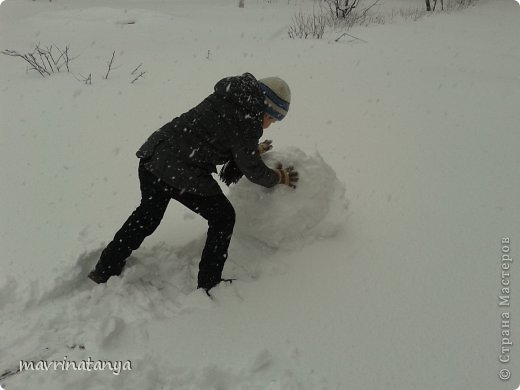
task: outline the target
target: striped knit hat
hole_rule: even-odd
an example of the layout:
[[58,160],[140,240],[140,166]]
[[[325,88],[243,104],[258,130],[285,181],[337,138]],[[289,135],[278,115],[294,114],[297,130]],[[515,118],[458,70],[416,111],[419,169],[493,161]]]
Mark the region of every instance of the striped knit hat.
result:
[[258,80],[263,93],[265,97],[266,113],[277,120],[280,121],[286,116],[290,105],[291,95],[290,89],[285,81],[278,77],[270,77]]

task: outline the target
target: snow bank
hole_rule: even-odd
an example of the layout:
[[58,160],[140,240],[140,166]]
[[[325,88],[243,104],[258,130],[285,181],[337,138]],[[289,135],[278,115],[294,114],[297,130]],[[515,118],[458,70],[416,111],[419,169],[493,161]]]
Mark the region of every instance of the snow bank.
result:
[[[242,294],[259,282],[246,286],[251,279],[287,272],[287,266],[271,259],[270,254],[280,249],[300,248],[307,242],[336,234],[345,222],[347,207],[344,185],[338,180],[334,171],[317,153],[309,155],[296,147],[269,152],[264,157],[266,164],[273,167],[280,162],[285,166],[292,165],[298,170],[300,178],[297,189],[281,186],[269,189],[254,184],[245,179],[230,188],[229,196],[237,211],[237,223],[225,274],[238,280],[231,286],[224,284],[214,290],[216,301],[209,300],[203,292],[195,289],[198,263],[205,239],[205,233],[184,246],[161,243],[150,246],[144,245],[129,258],[127,266],[121,277],[112,278],[106,285],[94,285],[85,276],[99,258],[101,248],[82,254],[74,265],[58,273],[51,288],[46,288],[33,281],[30,293],[23,294],[15,284],[11,286],[14,291],[9,309],[14,318],[7,328],[16,329],[16,307],[24,307],[27,329],[19,329],[11,337],[17,345],[17,351],[24,351],[34,359],[34,345],[40,345],[50,350],[46,359],[85,360],[91,356],[95,359],[131,359],[134,371],[118,376],[109,372],[92,375],[87,372],[79,372],[73,377],[64,372],[54,372],[72,388],[91,388],[108,389],[139,385],[142,389],[152,383],[178,389],[248,388],[255,389],[311,389],[325,384],[323,376],[299,370],[294,356],[282,356],[271,348],[254,349],[243,366],[210,363],[212,358],[202,359],[199,368],[181,367],[179,361],[160,364],[152,354],[142,356],[137,345],[148,345],[150,337],[162,339],[162,327],[156,329],[154,324],[169,320],[176,325],[163,334],[173,346],[183,341],[182,322],[201,327],[199,334],[209,331],[202,324],[214,322],[222,309],[221,299],[229,311],[222,321],[232,321],[227,325],[219,324],[216,329],[236,326],[243,309]],[[39,384],[42,379],[42,372],[22,377],[26,386]],[[14,352],[0,362],[7,368],[19,355]],[[54,386],[51,380],[41,388],[47,389]],[[202,321],[191,320],[192,315]]]
[[[331,237],[338,233],[347,218],[348,202],[345,197],[345,186],[338,180],[335,172],[318,154],[308,155],[300,149],[293,147],[267,153],[263,158],[267,165],[273,167],[280,163],[284,166],[293,165],[300,175],[296,190],[285,186],[276,186],[271,189],[256,185],[244,178],[230,188],[229,197],[236,210],[237,221],[230,251],[230,258],[225,267],[224,273],[229,277],[245,281],[258,278],[263,274],[282,274],[286,272],[284,264],[269,261],[269,256],[278,249],[296,249],[317,239]],[[96,289],[92,297],[97,304],[109,305],[111,310],[92,313],[99,319],[118,315],[127,320],[169,317],[172,313],[192,304],[190,296],[195,288],[199,261],[206,237],[205,232],[185,245],[175,245],[175,233],[171,242],[160,242],[151,246],[145,244],[131,255],[121,278],[112,278],[106,287]],[[6,285],[10,287],[9,297],[0,301],[0,306],[21,304],[26,308],[38,306],[46,302],[70,296],[70,292],[86,293],[94,287],[85,277],[98,261],[103,246],[79,255],[75,264],[58,272],[51,286],[42,286],[36,281],[29,282],[30,288],[24,292],[13,279]]]
[[[245,178],[230,188],[229,197],[236,209],[237,221],[230,251],[230,257],[224,271],[227,276],[244,281],[256,279],[263,274],[282,274],[286,272],[286,266],[275,261],[269,262],[269,256],[278,249],[297,249],[314,240],[334,236],[346,221],[348,203],[345,197],[345,186],[337,179],[335,171],[317,154],[309,155],[299,149],[293,147],[267,153],[264,158],[267,165],[273,167],[280,163],[284,166],[293,165],[300,175],[296,190],[285,186],[276,186],[270,189],[254,184]],[[75,313],[84,320],[92,314],[98,319],[119,316],[127,321],[168,317],[179,309],[191,305],[189,297],[195,288],[199,260],[207,236],[204,232],[185,245],[175,245],[175,234],[172,234],[171,242],[160,242],[151,246],[145,244],[128,259],[126,268],[121,278],[112,278],[106,286],[95,289],[91,298],[95,303],[93,312]],[[54,280],[48,285],[41,284],[36,278],[21,286],[13,279],[7,279],[4,287],[0,289],[6,296],[0,300],[0,308],[14,308],[18,305],[28,308],[33,308],[52,301],[68,297],[74,291],[78,297],[89,292],[95,286],[85,277],[98,260],[103,247],[98,247],[80,255],[72,266],[57,270]]]
[[312,156],[297,148],[292,147],[277,151],[271,151],[264,156],[264,160],[267,165],[274,168],[280,162],[284,167],[293,165],[299,174],[299,181],[296,190],[286,186],[276,186],[272,188],[265,188],[254,184],[244,178],[230,189],[229,197],[236,210],[237,218],[235,233],[238,239],[245,237],[251,237],[270,247],[290,249],[299,246],[304,242],[311,242],[316,239],[334,236],[339,230],[346,219],[348,203],[345,197],[345,187],[337,178],[335,171],[329,166],[317,152]]

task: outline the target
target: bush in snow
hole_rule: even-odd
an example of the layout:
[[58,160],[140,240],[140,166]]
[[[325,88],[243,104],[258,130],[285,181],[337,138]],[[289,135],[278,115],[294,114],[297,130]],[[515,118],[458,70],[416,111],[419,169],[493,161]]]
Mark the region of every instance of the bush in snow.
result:
[[293,23],[289,26],[288,33],[289,37],[294,39],[295,38],[305,39],[309,38],[322,39],[327,23],[327,18],[323,13],[308,15],[300,11],[298,14],[293,17]]
[[[7,49],[2,51],[1,54],[20,58],[26,62],[30,66],[27,70],[33,70],[38,72],[44,78],[53,74],[58,73],[65,69],[70,73],[78,80],[88,85],[92,84],[92,76],[91,72],[87,77],[80,74],[81,79],[75,76],[69,66],[71,61],[78,57],[69,58],[69,45],[62,49],[55,45],[43,48],[38,44],[33,51],[24,53],[14,50]],[[144,78],[145,71],[140,70],[141,64],[131,72],[131,84],[135,83],[139,78]],[[107,72],[103,78],[108,79],[114,64],[114,60],[116,51],[113,51],[110,61],[107,62]]]
[[[376,24],[384,24],[388,22],[394,22],[396,18],[402,20],[411,20],[416,21],[432,11],[436,11],[437,0],[426,0],[426,8],[415,8],[393,9],[387,14],[378,11],[374,11],[376,5],[380,4],[380,0],[374,0],[365,7],[360,7],[361,0],[322,0],[319,10],[314,10],[312,14],[305,14],[300,11],[293,19],[292,23],[288,29],[288,34],[290,38],[296,38],[305,39],[310,38],[321,39],[328,27],[331,30],[347,30],[357,25],[364,26]],[[447,12],[468,7],[474,4],[478,0],[446,0],[446,7],[444,0],[441,0],[441,11]],[[343,34],[337,40],[348,34]]]
[[354,10],[358,7],[361,0],[324,0],[328,7],[331,13],[337,18],[346,18],[353,13]]
[[29,70],[36,70],[43,78],[54,73],[60,72],[64,66],[70,73],[69,63],[74,59],[69,57],[69,48],[67,45],[64,49],[60,49],[58,46],[52,45],[46,48],[41,48],[39,43],[32,52],[23,53],[13,50],[5,50],[1,52],[2,54],[15,57],[18,57],[22,59],[30,65]]
[[478,0],[448,0],[447,6],[447,10],[466,8],[474,4]]
[[377,15],[373,15],[370,11],[375,5],[379,3],[379,0],[375,0],[371,5],[365,8],[359,8],[361,0],[324,0],[324,5],[320,4],[320,10],[314,10],[312,14],[305,14],[300,11],[293,19],[293,23],[289,26],[288,33],[290,38],[304,38],[302,39],[313,38],[320,39],[323,37],[326,27],[335,28],[349,28],[356,24],[361,25],[376,23],[380,22],[380,17]]

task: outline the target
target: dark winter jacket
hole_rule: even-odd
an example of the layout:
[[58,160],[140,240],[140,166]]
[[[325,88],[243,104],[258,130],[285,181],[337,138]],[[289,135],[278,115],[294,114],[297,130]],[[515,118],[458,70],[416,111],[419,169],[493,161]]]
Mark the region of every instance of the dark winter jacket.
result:
[[174,119],[152,134],[137,152],[137,156],[144,160],[145,166],[152,173],[172,186],[190,193],[201,195],[216,195],[221,193],[221,189],[211,175],[216,172],[216,166],[233,160],[245,176],[254,183],[270,188],[279,182],[278,174],[266,166],[261,159],[257,148],[258,142],[263,133],[262,123],[264,111],[264,99],[257,80],[249,72],[244,75],[224,78],[215,85],[214,92],[198,105],[186,113]]

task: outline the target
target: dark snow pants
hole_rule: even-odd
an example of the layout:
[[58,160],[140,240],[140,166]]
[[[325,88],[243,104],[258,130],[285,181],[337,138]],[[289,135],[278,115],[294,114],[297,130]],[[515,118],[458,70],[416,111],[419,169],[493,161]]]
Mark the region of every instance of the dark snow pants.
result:
[[198,287],[209,289],[220,282],[223,268],[228,254],[228,249],[235,221],[235,211],[228,199],[222,194],[211,196],[201,196],[182,192],[170,186],[145,169],[142,160],[139,166],[139,177],[142,200],[140,204],[123,225],[114,238],[103,251],[99,261],[96,266],[96,272],[106,275],[120,275],[129,255],[140,246],[144,239],[155,231],[163,217],[170,199],[176,200],[208,221],[207,239],[199,264]]

